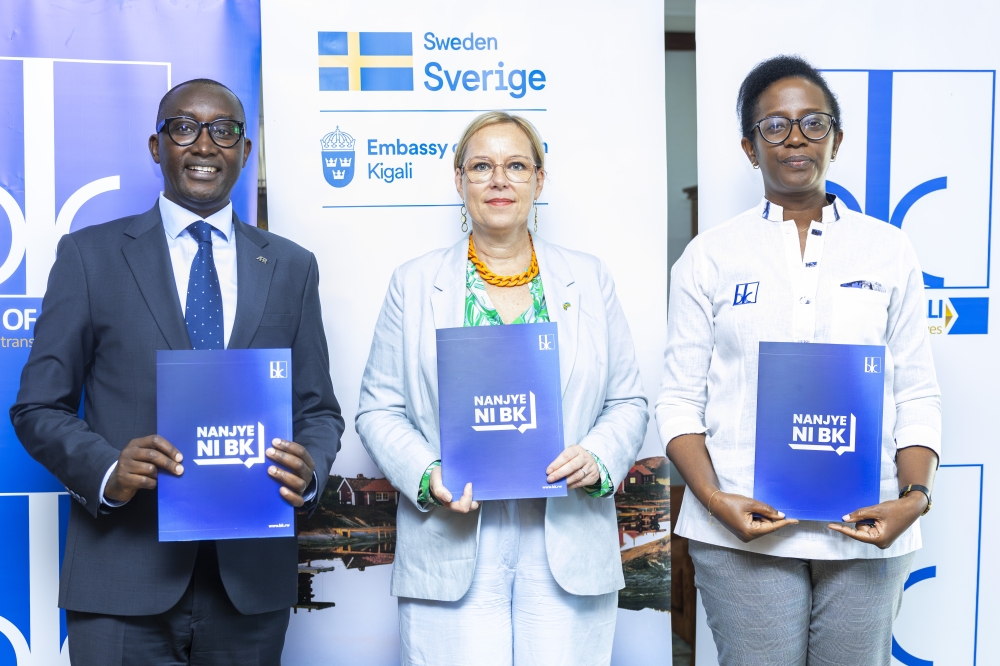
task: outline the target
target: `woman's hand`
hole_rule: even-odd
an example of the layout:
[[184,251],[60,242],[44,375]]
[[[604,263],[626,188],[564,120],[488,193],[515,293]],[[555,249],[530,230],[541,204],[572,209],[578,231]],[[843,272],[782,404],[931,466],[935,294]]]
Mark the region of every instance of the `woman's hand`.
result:
[[774,532],[786,526],[797,524],[799,520],[786,518],[785,514],[762,502],[745,496],[720,491],[712,494],[709,500],[708,507],[712,516],[717,519],[738,538],[745,543]]
[[719,482],[706,446],[704,434],[686,434],[673,438],[668,444],[666,453],[686,482],[689,490],[708,510],[710,514],[742,541],[747,542],[787,526],[799,523],[794,519],[786,519],[784,514],[761,502],[741,495],[726,493],[719,490]]
[[443,484],[441,466],[439,465],[432,470],[430,480],[430,490],[433,496],[447,509],[460,513],[467,513],[479,509],[479,502],[472,500],[472,484],[467,482],[463,494],[458,501],[453,501],[453,495]]
[[546,469],[547,482],[551,484],[566,477],[568,490],[593,485],[600,481],[600,472],[594,456],[580,445],[573,445],[563,450],[560,454]]
[[[859,509],[843,517],[845,523],[855,523],[854,526],[839,524],[829,524],[828,528],[839,532],[859,541],[874,545],[883,550],[889,548],[916,520],[927,506],[927,497],[921,492],[912,492],[901,499],[888,501],[872,506]],[[874,525],[856,523],[864,520],[874,520]]]

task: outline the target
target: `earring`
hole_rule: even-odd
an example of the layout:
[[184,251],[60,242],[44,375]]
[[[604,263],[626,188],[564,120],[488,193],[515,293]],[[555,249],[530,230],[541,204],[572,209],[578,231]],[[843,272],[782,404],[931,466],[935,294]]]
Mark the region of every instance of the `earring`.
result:
[[836,158],[836,155],[833,155],[831,158],[831,162],[835,162]]
[[464,233],[468,231],[467,216],[467,210],[465,205],[463,201],[460,211],[462,223],[461,230]]
[[758,163],[753,163],[753,165],[752,165],[754,169],[758,169],[760,168]]
[[533,229],[534,233],[537,233],[538,227],[538,212],[537,201],[534,206],[534,227]]

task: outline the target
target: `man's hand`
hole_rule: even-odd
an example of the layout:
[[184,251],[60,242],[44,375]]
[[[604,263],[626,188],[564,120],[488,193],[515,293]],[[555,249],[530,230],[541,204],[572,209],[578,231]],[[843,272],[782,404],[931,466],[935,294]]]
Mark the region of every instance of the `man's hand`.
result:
[[269,475],[281,484],[279,492],[284,499],[296,508],[303,506],[304,500],[302,495],[312,482],[314,477],[315,464],[311,456],[303,446],[294,442],[276,438],[272,440],[272,447],[265,452],[269,459],[282,465],[286,470],[272,464],[268,470]]
[[453,495],[443,484],[441,466],[439,465],[432,470],[430,480],[430,490],[433,496],[447,509],[460,513],[468,513],[479,508],[479,502],[473,501],[472,484],[467,482],[462,496],[457,501],[453,501]]
[[594,456],[580,445],[573,445],[563,450],[560,454],[546,469],[547,482],[551,484],[566,477],[568,490],[593,485],[600,481],[600,471]]
[[[829,524],[828,528],[839,532],[859,541],[874,545],[883,550],[890,547],[919,517],[927,505],[927,498],[922,492],[913,492],[903,498],[884,502],[857,510],[844,517],[844,523],[855,523],[854,526],[839,524]],[[874,524],[856,524],[864,520],[873,520]]]
[[731,493],[715,492],[710,497],[709,501],[711,514],[744,543],[748,542],[789,525],[797,524],[799,520],[786,518],[784,514],[764,503],[749,497]]
[[115,470],[110,477],[104,491],[105,498],[114,502],[124,503],[132,499],[139,489],[153,490],[157,487],[158,470],[162,469],[177,476],[183,474],[182,454],[167,440],[156,434],[131,440],[121,453]]

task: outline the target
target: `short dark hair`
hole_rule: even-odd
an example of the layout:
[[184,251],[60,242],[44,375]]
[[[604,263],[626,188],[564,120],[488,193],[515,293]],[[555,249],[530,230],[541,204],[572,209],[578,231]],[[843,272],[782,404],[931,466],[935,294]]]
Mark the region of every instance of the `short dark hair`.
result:
[[749,73],[740,86],[737,101],[737,113],[740,120],[742,135],[752,140],[755,124],[761,119],[757,118],[759,99],[766,89],[778,81],[787,78],[803,78],[815,84],[823,90],[827,103],[836,122],[836,129],[842,129],[841,111],[836,97],[821,73],[800,56],[788,55],[781,55],[759,62]]
[[167,104],[172,96],[182,88],[192,85],[212,86],[220,88],[226,91],[236,99],[242,117],[240,120],[246,121],[246,114],[241,100],[233,91],[223,84],[215,80],[204,78],[198,78],[178,84],[172,88],[162,97],[158,107],[156,122],[158,122],[167,116],[166,110]]

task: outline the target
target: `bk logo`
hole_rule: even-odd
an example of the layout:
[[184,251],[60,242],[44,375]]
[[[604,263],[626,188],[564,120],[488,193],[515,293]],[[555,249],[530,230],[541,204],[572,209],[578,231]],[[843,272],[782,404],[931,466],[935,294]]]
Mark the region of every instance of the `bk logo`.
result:
[[[839,100],[850,132],[860,131],[861,141],[846,140],[825,186],[828,193],[835,194],[843,205],[906,230],[924,270],[924,283],[926,288],[977,288],[989,286],[990,246],[996,72],[992,70],[889,70],[827,69],[824,74],[834,89],[842,92]],[[922,118],[953,118],[972,118],[984,140],[965,145],[961,142],[937,142],[933,147],[912,139]]]
[[539,335],[539,350],[544,351],[553,350],[555,347],[555,340],[554,335],[550,334],[544,335]]
[[735,293],[733,305],[756,304],[759,282],[752,283],[742,283],[737,285]]
[[[0,295],[42,297],[60,237],[71,231],[147,209],[162,187],[159,175],[151,167],[146,145],[160,97],[170,88],[170,63],[76,60],[42,57],[0,58],[0,113],[5,119],[0,132],[2,159],[0,190]],[[116,131],[73,132],[73,140],[60,140],[62,127],[55,119],[72,118],[76,127],[120,128]]]
[[881,357],[865,357],[865,373],[881,373]]
[[270,378],[275,379],[288,379],[287,362],[285,361],[272,361],[270,364]]

